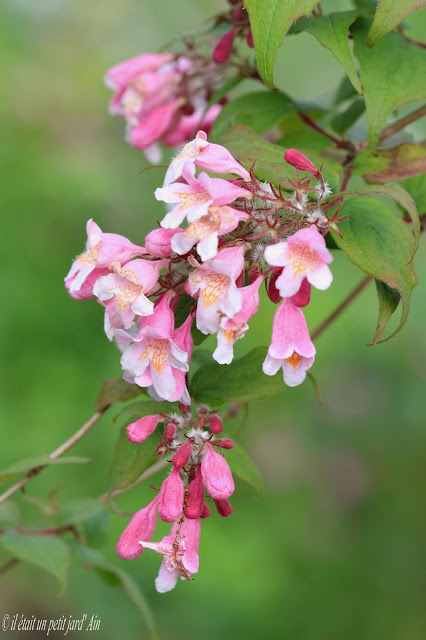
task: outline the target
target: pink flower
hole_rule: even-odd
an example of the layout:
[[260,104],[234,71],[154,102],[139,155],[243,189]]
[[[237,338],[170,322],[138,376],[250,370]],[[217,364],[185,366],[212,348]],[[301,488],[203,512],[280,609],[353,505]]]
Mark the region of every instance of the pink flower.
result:
[[200,265],[194,259],[190,260],[192,265],[198,267],[190,274],[187,284],[188,292],[194,297],[199,293],[196,315],[197,328],[204,334],[212,334],[219,330],[221,315],[232,317],[242,309],[242,299],[241,290],[237,288],[235,281],[242,272],[244,265],[244,245],[233,246],[219,251],[215,258]]
[[[133,258],[147,253],[145,248],[135,245],[123,236],[117,234],[107,233],[103,233],[97,224],[91,218],[87,223],[86,227],[88,237],[86,247],[86,251],[78,256],[75,260],[65,280],[66,287],[72,296],[79,292],[92,272],[96,269],[105,269],[114,261],[122,262],[127,262]],[[97,276],[102,276],[105,272],[97,271]],[[90,297],[86,291],[85,296]]]
[[174,315],[169,306],[171,291],[164,295],[156,306],[152,315],[141,318],[140,323],[141,328],[136,338],[120,330],[116,333],[123,339],[133,343],[124,352],[121,359],[125,379],[142,387],[153,387],[152,391],[156,397],[170,401],[181,401],[189,405],[190,400],[185,383],[185,374],[188,370],[189,353],[177,345],[186,345],[189,351],[192,351],[190,333],[190,317],[178,330],[174,331]]
[[184,485],[177,468],[174,468],[170,476],[169,476],[163,481],[160,492],[158,502],[158,513],[161,519],[165,522],[176,522],[182,514],[184,497]]
[[158,499],[157,495],[152,502],[144,508],[136,512],[119,538],[116,548],[118,555],[123,559],[128,560],[132,560],[140,556],[143,551],[143,548],[140,543],[141,540],[148,542],[151,538],[155,530],[157,517],[156,510]]
[[112,300],[111,304],[106,307],[110,319],[111,325],[117,328],[130,328],[136,315],[144,316],[151,315],[154,311],[154,304],[147,297],[156,285],[158,281],[161,268],[168,264],[168,260],[162,260],[152,261],[144,259],[137,259],[126,263],[122,268],[119,262],[113,262],[110,266],[115,272],[99,278],[96,282],[93,291],[100,301],[104,302]]
[[233,347],[236,341],[243,338],[248,328],[247,321],[257,313],[259,306],[259,287],[264,278],[260,276],[250,285],[239,289],[242,297],[242,305],[241,310],[232,317],[223,316],[220,321],[220,327],[217,336],[217,347],[212,356],[219,364],[230,364],[233,359]]
[[239,176],[247,182],[251,181],[250,173],[239,164],[225,147],[207,141],[207,135],[204,131],[200,130],[197,134],[196,138],[184,145],[180,152],[174,157],[167,171],[164,182],[164,187],[177,180],[182,174],[185,163],[189,161],[206,170],[217,173],[231,173]]
[[249,218],[249,215],[241,211],[238,211],[228,206],[221,206],[213,205],[208,208],[208,213],[188,225],[186,229],[172,238],[171,245],[173,250],[180,255],[184,255],[190,251],[194,245],[197,245],[197,251],[202,261],[204,262],[213,258],[217,255],[218,248],[219,236],[227,234],[236,229],[241,221]]
[[237,187],[229,181],[223,179],[211,178],[205,173],[201,173],[198,178],[194,178],[195,166],[188,162],[183,166],[182,175],[188,184],[176,182],[165,187],[156,189],[155,194],[156,199],[169,203],[178,203],[165,217],[160,224],[164,228],[177,228],[187,216],[190,223],[208,214],[210,205],[220,206],[229,204],[238,198],[251,198],[251,193],[247,190]]
[[208,134],[212,126],[222,109],[222,105],[218,104],[214,104],[204,113],[205,109],[197,108],[191,115],[182,115],[177,125],[163,137],[163,144],[174,147],[181,145],[193,137],[195,131],[201,129]]
[[154,72],[158,70],[163,65],[173,60],[176,55],[169,53],[161,54],[145,54],[134,57],[122,63],[115,65],[106,72],[105,77],[105,82],[106,86],[116,91],[125,89],[129,83],[143,73]]
[[158,415],[148,415],[150,416],[145,416],[134,422],[128,425],[126,429],[128,439],[134,443],[140,443],[146,440],[155,430],[157,426],[159,421],[163,419]]
[[126,138],[134,147],[141,149],[145,149],[149,147],[166,133],[172,123],[177,111],[183,104],[182,98],[176,98],[154,109],[140,122],[129,129]]
[[286,241],[267,246],[265,250],[265,259],[272,266],[284,267],[282,274],[276,279],[276,286],[283,298],[290,297],[298,292],[305,277],[310,284],[321,290],[327,289],[332,281],[332,273],[327,265],[332,262],[333,258],[326,247],[324,239],[315,226],[301,229],[291,236]]
[[233,494],[235,487],[231,472],[225,458],[214,450],[210,444],[206,442],[206,452],[201,464],[201,471],[204,484],[210,496],[215,499],[220,500],[228,499]]
[[310,338],[305,318],[302,310],[294,305],[290,299],[284,299],[282,303],[277,309],[273,323],[271,344],[266,358],[263,364],[263,370],[266,375],[275,375],[280,368],[282,368],[284,382],[291,387],[301,384],[306,379],[306,371],[313,365],[316,350]]
[[151,256],[163,258],[168,257],[173,251],[171,245],[171,241],[174,235],[182,231],[179,229],[169,229],[157,228],[150,232],[145,239],[145,245],[146,249]]
[[198,552],[200,539],[201,525],[199,519],[185,519],[181,525],[174,523],[171,529],[169,536],[164,537],[161,542],[153,543],[141,541],[143,547],[151,549],[164,556],[160,569],[159,574],[155,582],[156,588],[159,593],[164,593],[173,589],[177,582],[178,577],[185,579],[198,572],[199,564]]

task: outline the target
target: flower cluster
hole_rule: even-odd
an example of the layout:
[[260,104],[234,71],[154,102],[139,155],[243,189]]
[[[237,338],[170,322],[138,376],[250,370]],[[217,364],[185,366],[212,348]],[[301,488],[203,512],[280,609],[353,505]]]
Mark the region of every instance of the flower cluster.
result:
[[226,79],[226,70],[191,47],[184,54],[172,53],[149,54],[140,55],[115,66],[108,70],[105,76],[105,84],[115,92],[110,104],[110,113],[124,117],[127,124],[126,138],[129,143],[145,152],[147,159],[154,163],[159,162],[161,158],[161,152],[158,141],[167,146],[175,147],[192,137],[199,128],[208,131],[221,110],[221,104],[210,104],[210,100],[215,91],[222,87]]
[[[227,438],[215,437],[223,430],[220,416],[202,407],[194,420],[190,408],[180,405],[181,414],[159,414],[144,417],[129,425],[127,431],[129,440],[138,444],[146,440],[159,426],[160,441],[156,452],[161,456],[171,457],[172,470],[162,484],[158,494],[149,505],[135,513],[119,539],[117,549],[119,556],[126,560],[132,560],[140,556],[146,547],[164,556],[155,584],[158,592],[163,593],[173,589],[179,576],[187,580],[198,571],[199,561],[198,552],[202,519],[209,517],[210,511],[205,501],[205,490],[213,500],[219,514],[225,518],[233,512],[229,500],[234,490],[234,483],[230,469],[224,457],[216,449],[231,449],[234,443]],[[157,514],[163,522],[172,523],[171,532],[159,542],[150,542],[156,528]]]
[[[132,442],[141,443],[164,421],[164,429],[158,453],[172,456],[173,471],[163,484],[159,494],[150,504],[135,515],[120,539],[118,549],[120,556],[130,559],[139,555],[144,547],[150,547],[165,556],[157,583],[158,590],[165,591],[173,587],[179,575],[187,577],[197,571],[200,519],[209,515],[204,500],[204,489],[214,499],[220,515],[229,515],[232,510],[227,501],[235,488],[226,460],[213,448],[231,448],[232,441],[213,437],[222,430],[219,418],[212,409],[193,404],[186,379],[193,350],[192,325],[205,335],[217,334],[217,346],[212,356],[220,364],[232,363],[234,344],[246,334],[249,320],[258,312],[260,301],[259,289],[263,282],[271,302],[278,304],[273,323],[271,343],[263,366],[264,374],[272,376],[282,369],[283,380],[290,387],[303,382],[315,359],[315,348],[310,337],[303,310],[310,301],[311,286],[323,291],[332,283],[331,256],[323,237],[337,218],[329,219],[325,200],[330,190],[321,173],[304,155],[294,149],[286,150],[285,161],[296,168],[296,181],[278,187],[262,182],[240,165],[225,147],[208,141],[205,131],[200,131],[171,161],[163,185],[154,192],[157,199],[170,206],[159,227],[148,234],[142,247],[117,234],[105,233],[91,220],[87,223],[87,248],[75,261],[65,280],[66,287],[72,297],[82,300],[95,297],[105,310],[105,332],[110,340],[114,340],[122,353],[121,362],[125,380],[145,388],[154,399],[179,403],[179,415],[146,416],[128,426],[128,437]],[[151,543],[157,513],[163,521],[173,523],[171,533],[159,543]],[[176,327],[177,310],[186,312],[186,318]]]

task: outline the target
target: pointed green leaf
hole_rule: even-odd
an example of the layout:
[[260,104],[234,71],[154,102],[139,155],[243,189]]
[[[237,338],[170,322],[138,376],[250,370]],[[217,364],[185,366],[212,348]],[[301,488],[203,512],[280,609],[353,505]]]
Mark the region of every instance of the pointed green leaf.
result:
[[415,243],[413,249],[413,253],[410,259],[411,260],[417,248],[420,234],[420,222],[416,204],[410,194],[398,183],[393,183],[382,185],[368,185],[344,191],[332,196],[329,200],[342,196],[353,195],[375,195],[388,196],[397,202],[408,214],[413,224],[413,228]]
[[135,384],[131,384],[125,381],[121,378],[117,378],[115,379],[109,379],[105,381],[101,388],[97,399],[96,410],[99,411],[103,411],[116,402],[123,402],[138,396],[144,391]]
[[309,15],[314,7],[318,4],[318,0],[245,0],[244,5],[249,14],[259,72],[262,78],[267,85],[274,87],[273,74],[273,69],[276,56],[284,38],[294,21],[303,15]]
[[120,429],[115,448],[114,454],[109,473],[109,491],[125,488],[129,486],[138,479],[140,475],[157,461],[156,450],[158,443],[158,438],[153,434],[144,442],[137,444],[130,442],[127,437],[126,429],[127,421]]
[[347,254],[348,258],[364,272],[380,280],[392,288],[397,290],[401,298],[402,306],[401,318],[398,327],[385,339],[387,340],[398,332],[405,323],[408,315],[412,290],[417,283],[417,279],[413,267],[412,260],[415,249],[415,241],[409,228],[401,219],[378,198],[366,196],[352,197],[343,204],[340,215],[350,215],[347,219],[340,223],[339,228],[342,238],[332,230],[332,234],[339,247]]
[[0,472],[0,485],[16,476],[25,474],[36,468],[47,466],[51,466],[65,464],[85,464],[91,462],[91,459],[77,456],[66,456],[55,459],[49,458],[49,455],[42,455],[31,458],[21,460],[8,468]]
[[[285,148],[269,142],[256,134],[252,129],[242,125],[238,125],[229,129],[217,142],[224,145],[231,153],[248,171],[253,167],[254,174],[258,179],[270,182],[276,185],[281,184],[284,189],[293,190],[288,180],[295,180],[295,169],[284,161]],[[324,162],[324,175],[334,189],[340,184],[343,174],[342,166],[337,162],[309,149],[299,148],[318,168]]]
[[379,0],[373,23],[368,34],[367,45],[372,47],[384,36],[391,31],[409,15],[418,9],[425,8],[425,0]]
[[105,505],[93,498],[80,498],[76,499],[73,499],[61,506],[61,508],[57,517],[57,524],[61,525],[61,526],[73,524],[79,524],[97,515],[105,510]]
[[213,140],[225,133],[231,126],[239,124],[248,126],[254,131],[259,134],[265,133],[281,120],[284,115],[290,111],[294,111],[298,108],[289,97],[280,92],[263,91],[245,94],[227,103],[222,110],[215,122],[209,138]]
[[354,124],[365,111],[365,105],[364,100],[360,98],[354,101],[342,112],[333,117],[331,121],[331,125],[336,133],[342,134]]
[[58,582],[58,586],[57,595],[62,595],[65,589],[68,572],[70,564],[70,553],[69,548],[65,542],[57,536],[53,535],[25,535],[10,531],[0,535],[0,545],[15,557],[22,561],[27,562],[43,569],[54,576]]
[[393,32],[384,37],[372,50],[365,44],[369,21],[363,20],[356,23],[354,31],[354,52],[360,63],[360,76],[366,105],[368,124],[367,132],[369,145],[372,152],[376,152],[379,136],[389,115],[397,108],[411,101],[419,101],[426,97],[425,85],[421,80],[426,75],[426,50],[407,42],[398,32]]
[[380,280],[376,280],[376,288],[379,305],[379,310],[377,326],[373,339],[373,345],[377,344],[383,333],[391,317],[395,311],[400,301],[400,295],[398,291],[390,287]]
[[417,209],[422,216],[426,213],[426,172],[424,174],[412,177],[407,179],[403,181],[402,185],[405,190],[409,193],[416,203]]
[[333,13],[319,17],[302,18],[296,22],[292,29],[292,33],[298,33],[305,31],[313,35],[320,42],[323,47],[329,49],[344,69],[352,84],[358,93],[362,95],[362,87],[357,73],[349,44],[348,36],[349,28],[359,15],[359,11],[348,11]]
[[226,459],[233,474],[246,482],[255,488],[256,492],[260,495],[263,491],[263,484],[259,473],[255,465],[245,450],[233,439],[234,447],[226,452]]
[[344,76],[340,82],[338,86],[334,100],[334,105],[337,105],[358,95],[355,89],[347,76]]
[[373,182],[383,183],[391,181],[400,181],[406,178],[426,172],[426,146],[421,144],[405,143],[391,149],[378,150],[375,155],[368,149],[361,151],[355,158],[353,169],[354,174],[361,175],[367,180]]
[[229,365],[220,365],[215,362],[199,369],[193,376],[190,386],[190,393],[196,402],[204,403],[213,408],[217,408],[228,402],[247,402],[266,398],[282,391],[285,387],[281,371],[274,376],[266,376],[262,370],[262,364],[266,356],[267,347],[257,347],[248,354],[234,361]]

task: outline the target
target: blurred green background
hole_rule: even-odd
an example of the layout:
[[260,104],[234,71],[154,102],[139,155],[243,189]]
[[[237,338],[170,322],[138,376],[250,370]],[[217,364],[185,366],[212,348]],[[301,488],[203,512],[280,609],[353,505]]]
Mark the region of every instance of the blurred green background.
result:
[[[425,420],[425,241],[424,237],[415,263],[422,280],[414,292],[411,316],[404,330],[392,342],[372,348],[365,346],[372,338],[378,310],[372,285],[318,342],[314,370],[325,402],[319,407],[309,383],[253,406],[242,439],[264,477],[265,493],[259,497],[240,482],[233,500],[234,514],[226,521],[215,514],[203,524],[199,573],[193,583],[180,583],[171,594],[157,595],[153,585],[161,558],[147,551],[141,559],[127,564],[115,555],[115,541],[128,520],[114,514],[103,551],[112,564],[128,569],[149,598],[163,640],[286,638],[293,640],[423,640],[426,636],[425,599],[425,523],[424,496],[426,439]],[[96,395],[103,379],[120,375],[119,354],[103,335],[103,311],[94,301],[80,303],[68,298],[62,283],[74,256],[83,250],[86,220],[92,216],[103,230],[123,233],[139,244],[164,211],[152,193],[163,181],[163,169],[140,174],[147,161],[123,141],[123,121],[110,118],[106,110],[110,94],[101,81],[109,66],[141,52],[155,51],[182,31],[195,29],[223,6],[220,0],[149,1],[145,0],[3,0],[0,9],[1,128],[2,274],[1,344],[2,348],[0,469],[19,459],[52,451],[92,414]],[[17,612],[47,618],[96,614],[103,621],[96,638],[148,638],[141,616],[121,590],[103,584],[96,575],[79,568],[72,569],[67,592],[57,600],[53,578],[25,564],[0,577],[0,616]],[[59,487],[58,500],[104,494],[118,427],[109,412],[73,453],[93,458],[92,465],[51,468],[28,485],[26,495],[44,499],[51,487]],[[277,85],[295,99],[329,104],[342,74],[333,57],[307,34],[288,38],[278,56]],[[311,329],[318,325],[362,276],[340,255],[335,255],[333,286],[325,293],[315,292],[307,315]],[[265,301],[245,340],[236,345],[237,355],[269,342],[273,305]],[[145,505],[153,491],[143,485],[116,500],[120,509],[131,512]],[[425,22],[418,13],[407,20],[411,37],[420,39]],[[20,496],[16,499],[29,524],[38,522],[37,510]],[[347,1],[324,1],[325,10],[349,8]],[[9,637],[46,637],[15,632]]]

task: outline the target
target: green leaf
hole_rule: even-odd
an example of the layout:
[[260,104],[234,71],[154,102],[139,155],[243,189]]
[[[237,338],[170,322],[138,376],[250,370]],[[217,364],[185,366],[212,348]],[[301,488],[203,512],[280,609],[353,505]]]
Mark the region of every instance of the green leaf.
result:
[[392,288],[397,290],[401,297],[402,309],[399,325],[384,341],[396,334],[405,323],[408,315],[412,290],[418,281],[413,268],[412,260],[415,249],[415,241],[409,228],[401,219],[378,198],[362,196],[351,198],[345,202],[341,210],[342,215],[351,215],[338,226],[343,237],[332,231],[333,237],[338,245],[347,255],[350,260],[364,272],[380,280]]
[[341,12],[333,13],[320,17],[311,16],[310,18],[302,18],[296,22],[292,29],[292,33],[298,33],[306,31],[314,36],[320,42],[323,47],[329,49],[344,69],[351,82],[358,93],[362,95],[362,87],[357,73],[349,44],[348,35],[350,25],[354,22],[359,15],[358,11]]
[[20,511],[16,504],[10,500],[0,504],[0,525],[9,524],[17,524],[20,519]]
[[25,535],[10,531],[0,535],[0,545],[15,557],[22,561],[27,562],[43,569],[54,576],[58,582],[58,586],[57,595],[62,595],[65,589],[68,572],[70,564],[70,553],[69,548],[65,542],[57,536],[53,535]]
[[216,408],[228,402],[249,402],[269,397],[283,390],[285,386],[280,372],[273,376],[266,376],[262,370],[262,364],[266,356],[267,347],[257,347],[244,357],[235,360],[229,365],[221,365],[213,363],[199,369],[194,375],[190,385],[191,396],[199,403],[204,403],[211,407]]
[[[420,223],[419,216],[417,211],[416,204],[410,194],[398,183],[393,183],[382,185],[368,185],[344,191],[339,193],[338,197],[349,195],[378,195],[390,197],[394,200],[408,213],[413,224],[415,242],[410,260],[412,259],[417,248],[420,234]],[[337,196],[332,196],[329,200],[333,199]]]
[[335,132],[339,134],[343,133],[353,125],[365,111],[365,105],[364,100],[360,98],[354,101],[341,113],[334,116],[331,121],[331,125]]
[[138,396],[144,391],[135,384],[131,384],[125,381],[121,378],[117,378],[115,379],[108,379],[103,384],[98,395],[96,406],[96,411],[103,411],[116,402],[123,402]]
[[108,538],[109,529],[111,517],[111,512],[104,510],[83,522],[83,527],[84,539],[89,546],[98,548],[104,545]]
[[275,126],[282,118],[286,113],[296,110],[296,106],[288,96],[280,92],[263,91],[245,94],[226,104],[215,121],[210,137],[213,140],[222,135],[233,125],[241,124],[248,126],[258,134],[262,134]]
[[366,106],[368,123],[367,131],[369,145],[372,152],[376,152],[379,136],[389,115],[397,108],[409,102],[422,100],[425,96],[424,82],[420,81],[426,74],[426,50],[407,42],[399,33],[393,32],[384,37],[378,45],[373,49],[368,48],[365,43],[369,22],[364,19],[356,23],[354,31],[354,51],[360,63],[360,74]]
[[92,460],[88,458],[73,456],[67,456],[54,459],[51,458],[47,455],[41,455],[30,458],[21,460],[8,468],[0,472],[0,484],[1,484],[19,475],[25,474],[36,468],[47,466],[51,466],[65,464],[85,464],[91,462]]
[[322,397],[321,392],[318,381],[317,380],[315,376],[309,371],[308,370],[307,375],[308,379],[310,380],[315,393],[316,398],[319,405],[322,405]]
[[355,89],[347,76],[344,76],[340,82],[338,86],[334,100],[334,105],[337,105],[358,95]]
[[378,280],[376,280],[376,289],[379,305],[379,311],[376,331],[373,338],[373,345],[377,344],[383,333],[391,317],[395,311],[400,301],[400,295],[397,290]]
[[128,416],[136,420],[144,416],[162,413],[168,414],[177,410],[177,403],[171,403],[166,401],[160,402],[152,400],[150,401],[141,401],[128,405],[119,412],[114,418],[114,422],[121,416]]
[[102,504],[97,500],[93,498],[80,498],[71,500],[62,506],[57,517],[57,523],[60,525],[79,524],[97,515],[105,510],[105,505]]
[[259,473],[255,465],[245,450],[233,439],[234,447],[226,452],[226,459],[233,474],[246,482],[255,488],[256,492],[260,495],[263,491],[263,484]]
[[295,20],[303,15],[309,15],[319,0],[245,0],[244,5],[249,14],[259,72],[264,82],[274,88],[273,71],[275,59],[279,48],[287,32]]
[[158,441],[154,434],[141,444],[136,444],[129,441],[126,432],[126,422],[120,429],[109,473],[109,491],[125,488],[129,486],[138,479],[140,475],[157,461],[156,452]]
[[367,45],[372,48],[380,39],[391,31],[409,15],[418,9],[424,8],[425,4],[424,0],[379,0],[377,6],[376,14],[368,35]]
[[426,172],[425,174],[416,176],[403,181],[402,185],[408,192],[412,197],[416,203],[417,209],[423,216],[426,212]]
[[[253,167],[254,174],[258,179],[267,181],[276,185],[281,184],[284,189],[293,190],[288,180],[294,180],[295,176],[294,168],[284,162],[284,153],[285,149],[262,138],[249,128],[242,125],[237,125],[227,130],[226,134],[217,140],[218,143],[223,144],[244,167],[249,170]],[[310,158],[313,164],[319,166],[324,162],[324,175],[333,188],[337,188],[341,181],[343,174],[342,166],[334,160],[325,157],[309,149],[300,148],[299,150]]]
[[420,144],[404,143],[391,149],[378,150],[375,155],[368,149],[361,151],[355,158],[353,169],[353,173],[363,176],[367,181],[383,183],[391,181],[400,181],[406,178],[426,172],[426,146]]

